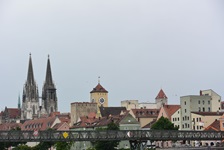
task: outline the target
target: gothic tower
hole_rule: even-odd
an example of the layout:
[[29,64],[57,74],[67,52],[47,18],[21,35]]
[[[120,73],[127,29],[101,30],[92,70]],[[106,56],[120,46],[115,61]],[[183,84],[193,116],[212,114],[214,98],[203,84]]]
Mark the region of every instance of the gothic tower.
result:
[[48,54],[47,66],[46,73],[46,78],[43,86],[42,93],[42,108],[41,113],[48,114],[48,116],[51,112],[55,112],[58,111],[57,102],[57,97],[55,84],[53,82],[52,74],[51,70],[50,59]]
[[39,108],[39,103],[38,88],[36,83],[34,79],[33,68],[32,64],[31,53],[30,55],[28,69],[27,80],[23,88],[22,106],[21,117],[21,119],[27,120],[28,119],[32,119],[36,117],[37,117]]
[[98,82],[98,85],[94,88],[93,89],[90,93],[90,101],[93,103],[97,103],[97,114],[98,118],[100,116],[100,112],[99,107],[108,107],[108,92],[105,88],[104,89],[100,83],[100,79]]

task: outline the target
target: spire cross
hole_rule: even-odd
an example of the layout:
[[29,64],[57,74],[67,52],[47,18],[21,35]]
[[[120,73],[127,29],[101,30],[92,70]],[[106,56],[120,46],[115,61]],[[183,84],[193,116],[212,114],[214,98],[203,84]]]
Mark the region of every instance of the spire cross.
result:
[[98,78],[98,83],[100,83],[100,75]]

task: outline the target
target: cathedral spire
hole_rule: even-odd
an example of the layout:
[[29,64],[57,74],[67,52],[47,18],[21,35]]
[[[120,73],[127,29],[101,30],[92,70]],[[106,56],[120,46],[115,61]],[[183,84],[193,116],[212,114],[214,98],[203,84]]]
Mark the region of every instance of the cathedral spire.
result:
[[49,85],[53,85],[53,81],[52,76],[51,68],[49,55],[48,54],[47,68],[46,72],[46,76],[45,83]]
[[29,64],[28,69],[27,82],[27,83],[32,84],[36,83],[34,81],[34,79],[33,69],[32,62],[31,54],[30,52]]
[[18,109],[22,108],[21,107],[20,96],[20,95],[19,93],[18,100]]

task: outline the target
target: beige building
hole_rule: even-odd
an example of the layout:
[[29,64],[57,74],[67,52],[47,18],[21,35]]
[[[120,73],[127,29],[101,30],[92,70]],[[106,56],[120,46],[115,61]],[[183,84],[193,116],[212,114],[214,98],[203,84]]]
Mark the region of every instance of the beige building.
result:
[[175,125],[173,126],[178,126],[180,130],[181,124],[181,108],[179,108],[176,112],[175,111],[171,117],[171,122]]
[[73,102],[75,103],[71,103],[71,122],[70,126],[71,126],[78,121],[79,118],[83,116],[88,116],[89,113],[97,113],[97,103],[81,102]]
[[159,113],[159,109],[131,109],[129,113],[140,123],[141,127],[145,126],[146,125],[156,119],[157,119]]
[[180,129],[183,130],[190,130],[193,128],[192,123],[191,112],[216,112],[220,110],[220,107],[221,97],[213,91],[211,90],[207,90],[203,91],[200,91],[200,95],[194,95],[184,96],[180,97],[181,113],[181,118],[180,116],[181,124]]
[[193,112],[191,113],[192,123],[192,130],[204,130],[216,120],[218,120],[223,115],[223,111],[222,113],[220,112]]
[[122,107],[126,107],[127,110],[136,109],[140,108],[139,107],[139,105],[138,100],[123,100],[125,101],[121,101],[121,105]]
[[104,88],[102,86],[100,83],[100,81],[97,86],[94,88],[93,89],[90,93],[90,102],[93,103],[97,103],[97,117],[100,117],[100,112],[99,107],[103,106],[104,107],[108,107],[108,91]]

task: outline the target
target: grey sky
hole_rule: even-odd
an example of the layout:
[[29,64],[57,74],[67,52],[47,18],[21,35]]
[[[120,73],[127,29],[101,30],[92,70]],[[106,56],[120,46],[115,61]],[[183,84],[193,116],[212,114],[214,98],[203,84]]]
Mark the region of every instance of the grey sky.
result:
[[120,101],[127,99],[137,99],[143,102],[148,101],[153,102],[161,87],[167,95],[169,103],[174,104],[179,104],[179,97],[185,95],[194,94],[198,94],[201,89],[212,89],[223,97],[224,93],[224,2],[221,0],[171,0],[167,1],[155,0],[143,0],[139,1],[125,0],[113,0],[109,1],[101,0],[92,1],[78,0],[80,1],[68,0],[64,1],[58,0],[34,0],[30,1],[24,0],[17,1],[7,0],[0,0],[0,67],[1,73],[0,84],[1,90],[0,103],[1,101],[0,110],[6,106],[11,107],[17,107],[18,94],[22,95],[23,86],[27,77],[29,54],[31,51],[33,63],[34,76],[39,88],[40,95],[45,77],[47,61],[47,55],[50,54],[51,63],[53,78],[56,84],[59,103],[59,110],[63,112],[70,112],[70,103],[77,101],[89,101],[89,93],[97,84],[98,76],[101,76],[101,83],[109,92],[109,106],[120,106]]

